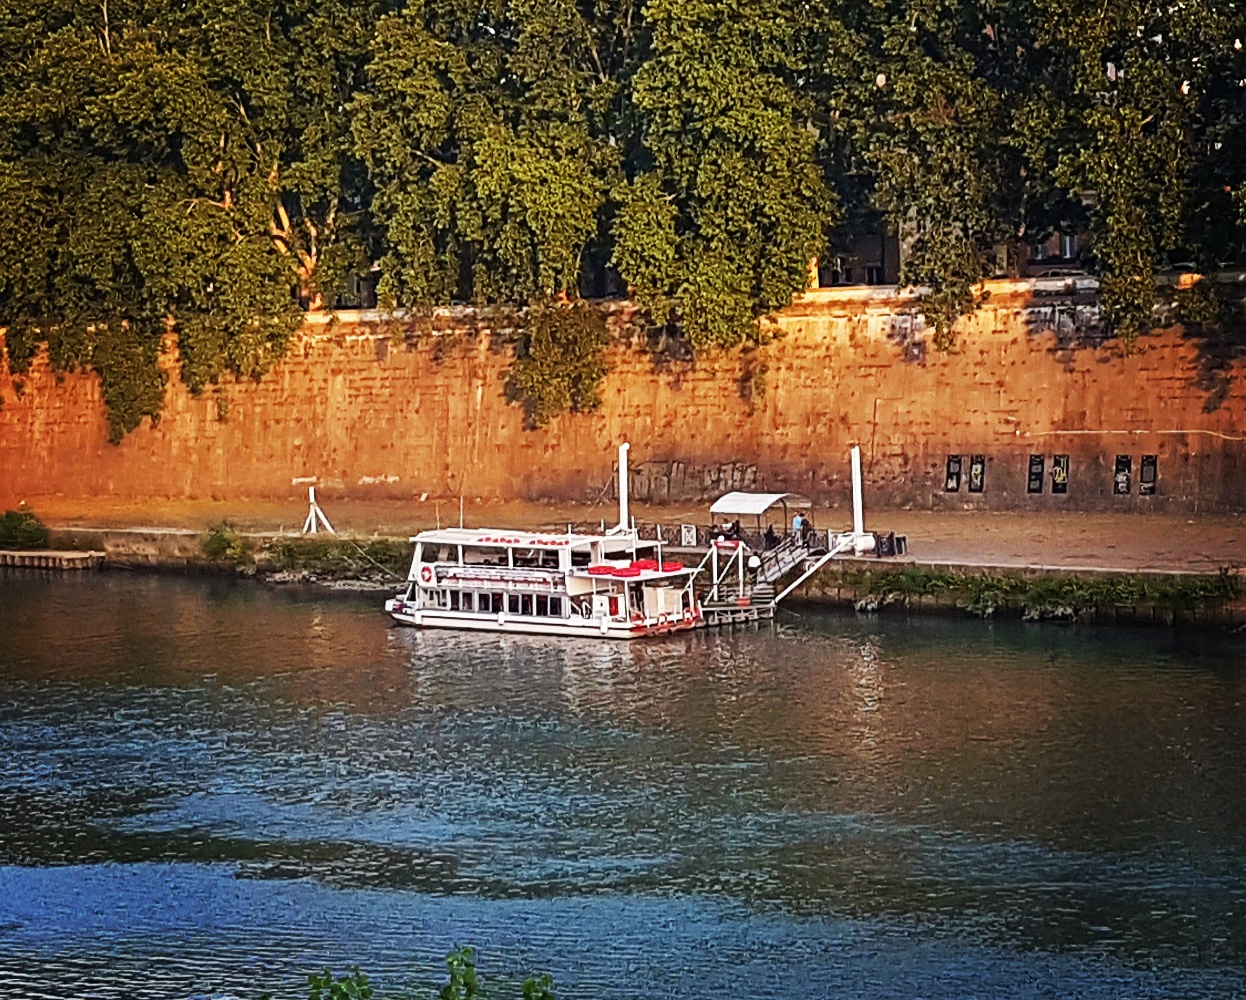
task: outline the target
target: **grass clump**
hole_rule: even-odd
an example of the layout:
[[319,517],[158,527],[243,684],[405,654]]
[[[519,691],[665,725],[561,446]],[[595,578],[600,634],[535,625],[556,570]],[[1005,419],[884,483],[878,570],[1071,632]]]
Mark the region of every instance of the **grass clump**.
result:
[[46,528],[34,513],[28,510],[6,510],[0,517],[0,549],[19,550],[45,549],[48,545],[48,533]]

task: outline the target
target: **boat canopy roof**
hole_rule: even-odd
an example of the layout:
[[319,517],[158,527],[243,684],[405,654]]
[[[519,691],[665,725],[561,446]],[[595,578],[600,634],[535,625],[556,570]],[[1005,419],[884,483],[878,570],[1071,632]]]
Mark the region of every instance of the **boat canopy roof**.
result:
[[788,508],[807,509],[813,505],[808,498],[792,493],[765,493],[731,492],[717,499],[710,508],[710,512],[714,514],[759,516],[774,506],[780,504]]
[[487,547],[557,548],[578,547],[602,540],[600,536],[561,533],[556,531],[544,533],[521,532],[503,529],[484,529],[444,528],[424,531],[411,537],[410,541],[436,544]]

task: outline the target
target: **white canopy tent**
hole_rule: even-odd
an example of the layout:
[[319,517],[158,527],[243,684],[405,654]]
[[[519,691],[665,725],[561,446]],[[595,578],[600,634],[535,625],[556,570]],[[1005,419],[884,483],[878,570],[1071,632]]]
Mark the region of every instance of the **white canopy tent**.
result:
[[735,516],[754,516],[759,517],[774,506],[781,505],[786,513],[789,508],[802,509],[810,509],[813,505],[808,498],[792,493],[765,493],[731,492],[717,499],[710,508],[711,514]]

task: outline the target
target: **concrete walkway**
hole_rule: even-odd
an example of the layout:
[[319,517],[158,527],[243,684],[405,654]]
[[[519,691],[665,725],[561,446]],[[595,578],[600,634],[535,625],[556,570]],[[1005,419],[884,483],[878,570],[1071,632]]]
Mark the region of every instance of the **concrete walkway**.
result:
[[[910,559],[917,562],[1005,568],[1036,567],[1099,570],[1214,573],[1221,568],[1246,569],[1246,519],[1237,516],[1185,517],[1127,514],[937,512],[933,511],[867,511],[867,528],[908,535]],[[202,531],[225,522],[241,532],[297,532],[306,514],[305,501],[251,501],[72,501],[57,497],[27,498],[28,506],[51,527]],[[458,524],[458,500],[394,501],[335,500],[325,497],[321,504],[339,531],[355,534],[401,537],[436,524]],[[618,516],[613,505],[465,501],[465,523],[470,526],[565,530],[567,523],[605,520],[608,525]],[[698,504],[663,507],[636,505],[632,512],[638,520],[668,524],[709,523],[707,508]],[[844,510],[816,510],[813,517],[818,527],[847,528]],[[19,498],[0,497],[0,509],[16,506]]]

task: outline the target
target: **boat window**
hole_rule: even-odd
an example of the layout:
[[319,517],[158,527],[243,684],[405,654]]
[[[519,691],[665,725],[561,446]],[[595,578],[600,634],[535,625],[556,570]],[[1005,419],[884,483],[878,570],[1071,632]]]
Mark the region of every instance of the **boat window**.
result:
[[449,606],[450,610],[457,611],[461,610],[461,595],[459,591],[455,590],[448,591],[449,597]]
[[506,550],[504,549],[481,547],[463,547],[463,564],[470,565],[503,566],[507,565]]
[[508,597],[508,613],[516,615],[521,614],[520,605],[520,595],[516,594],[510,594]]
[[523,593],[520,597],[520,615],[531,616],[534,614],[533,608],[533,595]]
[[587,567],[591,561],[591,552],[587,549],[583,550],[573,550],[571,554],[571,565],[574,567]]
[[438,590],[425,590],[423,593],[423,602],[425,606],[434,607],[439,607],[444,606],[443,596],[443,592]]
[[537,616],[544,617],[548,617],[550,612],[548,595],[542,594],[535,597],[535,612]]
[[492,613],[494,610],[492,603],[492,593],[481,593],[477,595],[477,610],[483,613]]
[[441,545],[439,546],[426,546],[424,550],[425,554],[425,561],[431,562],[448,563],[452,563],[457,562],[457,546]]
[[506,599],[505,594],[498,592],[491,593],[491,605],[494,612],[501,612],[505,610],[506,606]]
[[514,553],[514,565],[518,567],[553,569],[559,569],[558,549],[516,549]]
[[549,603],[548,614],[552,617],[559,618],[563,617],[563,607],[562,598],[557,596],[550,596]]

